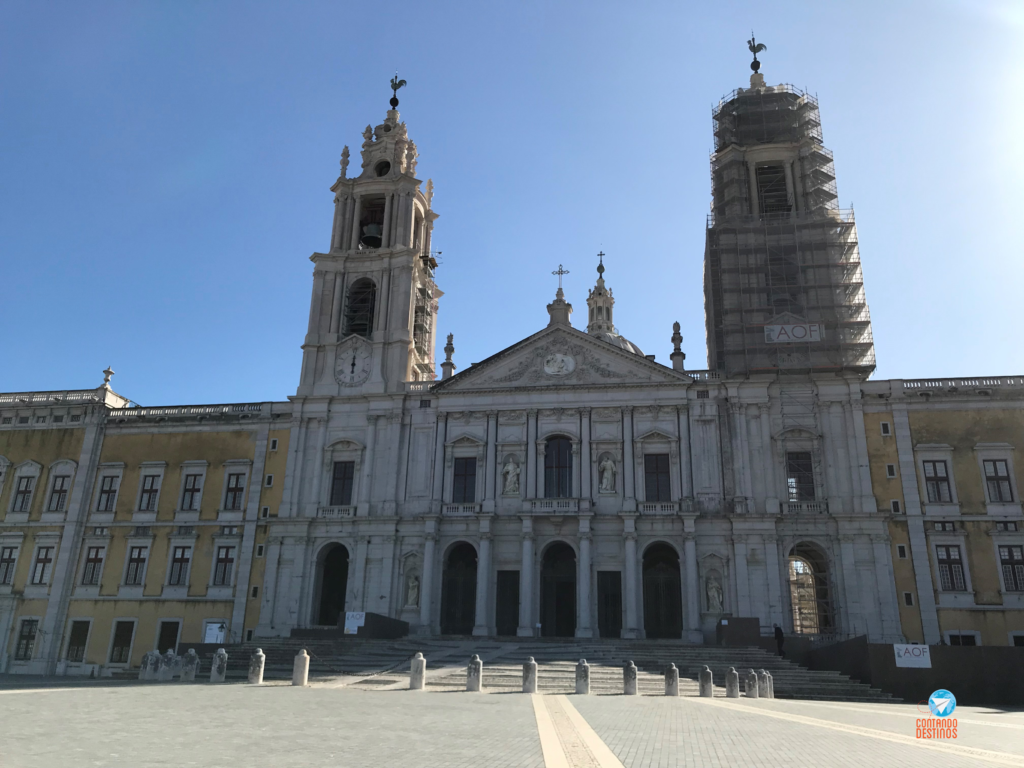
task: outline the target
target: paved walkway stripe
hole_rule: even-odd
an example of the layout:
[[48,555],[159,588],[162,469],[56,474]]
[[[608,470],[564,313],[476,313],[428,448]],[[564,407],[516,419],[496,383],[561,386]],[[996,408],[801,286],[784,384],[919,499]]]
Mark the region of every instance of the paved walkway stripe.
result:
[[731,703],[720,700],[697,698],[691,700],[701,705],[721,707],[760,715],[802,724],[815,726],[921,748],[928,749],[959,757],[972,758],[1012,768],[1021,768],[1021,756],[1012,754],[942,743],[859,726],[850,725],[799,715],[789,714],[757,707]]
[[564,694],[550,698],[555,702],[560,705],[576,732],[580,736],[594,760],[594,764],[599,768],[624,768],[622,763],[592,728]]
[[538,730],[539,738],[546,768],[570,768],[563,750],[553,723],[541,695],[532,693],[531,697]]
[[546,768],[625,768],[619,760],[564,695],[546,695],[535,694],[531,696]]

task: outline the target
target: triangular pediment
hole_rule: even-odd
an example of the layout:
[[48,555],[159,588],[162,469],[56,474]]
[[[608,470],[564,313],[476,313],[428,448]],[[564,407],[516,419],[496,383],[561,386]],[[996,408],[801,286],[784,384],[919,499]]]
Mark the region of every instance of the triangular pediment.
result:
[[566,326],[550,326],[432,388],[436,392],[452,392],[525,388],[592,387],[598,386],[686,384],[693,380],[689,376],[624,350],[613,344]]

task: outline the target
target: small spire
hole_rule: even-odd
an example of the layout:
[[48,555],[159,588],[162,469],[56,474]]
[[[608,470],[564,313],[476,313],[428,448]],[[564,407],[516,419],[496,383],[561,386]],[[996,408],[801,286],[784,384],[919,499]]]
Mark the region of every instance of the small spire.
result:
[[341,178],[347,178],[347,170],[350,159],[350,152],[349,147],[345,145],[341,154],[340,166],[341,170]]
[[671,339],[673,346],[673,351],[670,356],[672,363],[673,370],[684,371],[685,354],[681,349],[683,338],[679,321],[673,323],[673,333]]
[[389,100],[392,110],[396,110],[399,104],[399,101],[397,97],[397,91],[408,84],[405,79],[399,80],[397,70],[395,76],[391,81],[390,86],[393,91],[393,97]]
[[447,342],[444,348],[446,359],[441,365],[442,371],[442,381],[451,377],[456,367],[452,359],[453,354],[455,350],[453,343],[453,333],[447,334]]
[[605,270],[603,266],[603,257],[604,255],[602,250],[598,255],[599,257],[599,264],[597,268],[597,271],[599,275],[599,279],[603,279],[603,274]]

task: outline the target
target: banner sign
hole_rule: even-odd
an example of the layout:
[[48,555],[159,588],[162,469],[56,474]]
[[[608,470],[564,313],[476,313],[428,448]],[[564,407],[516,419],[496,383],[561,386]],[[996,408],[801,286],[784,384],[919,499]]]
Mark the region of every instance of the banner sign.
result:
[[358,628],[364,626],[365,622],[365,612],[347,612],[345,617],[344,634],[358,634]]
[[805,323],[797,324],[764,325],[765,343],[786,343],[817,342],[824,339],[824,326],[819,323]]
[[928,668],[932,667],[928,645],[894,644],[895,663],[897,667]]

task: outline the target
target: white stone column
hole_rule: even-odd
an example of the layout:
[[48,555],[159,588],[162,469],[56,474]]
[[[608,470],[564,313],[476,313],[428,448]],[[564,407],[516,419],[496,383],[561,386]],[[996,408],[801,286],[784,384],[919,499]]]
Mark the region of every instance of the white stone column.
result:
[[766,498],[765,505],[767,514],[778,514],[780,510],[780,504],[779,493],[776,480],[776,470],[775,466],[769,404],[762,403],[758,405],[759,412],[761,447]]
[[902,634],[898,613],[894,576],[891,557],[891,543],[888,536],[880,534],[871,535],[875,569],[876,593],[879,603],[882,637],[875,640],[877,642],[894,642],[894,636]]
[[376,436],[377,415],[367,415],[367,431],[366,446],[363,457],[362,468],[362,476],[360,480],[359,504],[357,510],[359,516],[368,516],[372,492]]
[[334,272],[334,287],[330,323],[330,333],[335,334],[339,334],[340,323],[341,307],[343,284],[343,272]]
[[579,521],[579,552],[578,597],[578,617],[576,633],[576,637],[585,638],[593,637],[591,610],[591,543],[590,516],[580,516]]
[[485,467],[485,496],[483,506],[484,512],[493,512],[495,507],[497,476],[496,478],[497,466],[496,443],[498,415],[497,411],[488,411],[487,416],[487,437]]
[[680,487],[681,497],[685,499],[694,498],[689,433],[689,421],[688,406],[682,405],[677,408],[677,417],[679,441]]
[[517,636],[524,637],[531,637],[535,636],[532,604],[534,559],[532,521],[529,517],[523,517],[521,568],[520,573],[520,615]]
[[731,417],[731,432],[733,451],[734,487],[736,496],[740,496],[747,500],[753,497],[749,467],[750,466],[749,443],[747,436],[747,429],[745,411],[746,406],[738,401],[738,393],[731,391],[729,398],[729,410]]
[[767,534],[764,538],[764,543],[768,584],[769,604],[769,619],[772,623],[783,627],[782,588],[782,574],[780,567],[778,537]]
[[546,444],[539,439],[535,441],[536,462],[535,471],[538,497],[546,497],[546,492],[545,462],[546,454]]
[[338,250],[341,239],[345,221],[345,215],[347,211],[347,198],[343,195],[338,195],[335,199],[335,209],[332,229],[331,242],[331,250]]
[[389,247],[391,240],[391,228],[393,208],[392,204],[393,194],[388,192],[385,199],[385,208],[383,225],[382,230],[382,238],[381,247],[385,248]]
[[841,557],[837,570],[841,574],[842,584],[848,616],[851,625],[842,629],[846,632],[851,632],[856,634],[867,633],[869,628],[859,595],[858,582],[859,575],[854,550],[854,536],[849,534],[841,534],[839,537]]
[[628,406],[622,408],[623,424],[623,511],[636,511],[636,500],[634,468],[633,408]]
[[[694,532],[686,532],[684,540],[684,553],[686,576],[686,621],[685,625],[688,633],[688,642],[703,642],[703,637],[701,625],[699,590],[699,580],[695,536]],[[685,521],[692,526],[692,520]]]
[[538,486],[537,477],[536,443],[537,427],[537,410],[529,410],[527,413],[527,460],[524,468],[527,474],[527,499],[536,499]]
[[760,216],[756,174],[755,163],[748,161],[750,193],[751,209],[750,214],[756,216]]
[[355,201],[350,231],[350,237],[349,248],[353,250],[357,248],[360,234],[360,228],[359,223],[361,215],[361,197],[357,196]]
[[432,621],[432,607],[434,567],[436,536],[433,529],[435,521],[431,520],[427,522],[428,529],[425,536],[422,578],[420,600],[420,634],[433,634]]
[[306,343],[312,343],[312,337],[320,333],[319,320],[323,289],[326,272],[321,269],[315,269],[314,274],[314,281],[313,285]]
[[443,500],[444,462],[444,455],[446,435],[446,426],[447,414],[438,412],[437,419],[432,490],[432,498],[435,503],[435,512],[440,512],[440,504]]
[[592,499],[592,477],[593,471],[591,453],[591,408],[582,408],[581,413],[581,457],[580,461],[581,481],[579,492],[580,498],[589,503]]
[[787,194],[787,202],[791,208],[791,217],[795,215],[796,211],[795,200],[795,190],[791,162],[787,161],[783,163]]
[[737,599],[737,612],[740,617],[751,617],[751,608],[749,591],[749,580],[747,564],[747,546],[746,535],[733,535],[735,567],[735,583]]
[[473,636],[486,636],[490,635],[489,606],[489,592],[491,565],[491,535],[489,525],[490,520],[480,520],[481,530],[478,556],[476,590],[475,613],[475,625],[472,632]]
[[624,580],[626,625],[622,631],[622,638],[633,639],[639,637],[637,602],[637,562],[635,518],[631,516],[623,516],[624,526],[625,567]]
[[316,517],[317,509],[325,500],[323,494],[323,474],[325,459],[327,436],[327,428],[328,420],[324,417],[318,417],[316,420],[318,432],[317,439],[317,449],[315,458],[313,487],[311,491],[311,497],[309,501],[309,517]]

